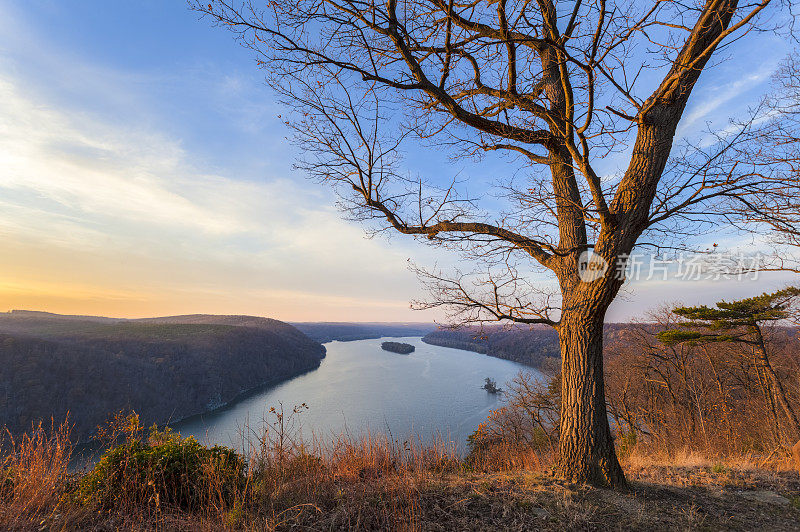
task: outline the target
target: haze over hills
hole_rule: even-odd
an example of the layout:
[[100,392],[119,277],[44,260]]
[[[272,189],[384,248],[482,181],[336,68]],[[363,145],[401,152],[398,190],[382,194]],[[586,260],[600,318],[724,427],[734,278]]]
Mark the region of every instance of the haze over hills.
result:
[[75,315],[64,315],[39,311],[13,310],[4,314],[0,314],[0,331],[25,333],[32,331],[39,333],[74,331],[84,326],[74,322],[114,323],[204,324],[262,328],[295,328],[313,340],[322,343],[333,341],[348,341],[386,337],[422,336],[438,329],[434,323],[393,322],[295,322],[287,323],[264,317],[245,315],[228,315],[196,314],[133,319]]
[[406,323],[394,322],[382,323],[378,322],[368,323],[326,322],[293,322],[292,325],[314,340],[324,343],[334,340],[343,341],[350,341],[386,337],[423,336],[438,329],[434,323]]
[[24,431],[34,422],[43,419],[63,420],[68,412],[74,427],[73,433],[83,440],[112,413],[122,410],[135,410],[145,423],[162,423],[174,421],[221,406],[247,391],[271,382],[277,382],[318,367],[325,354],[325,348],[290,325],[276,320],[246,316],[191,315],[133,320],[85,316],[65,316],[39,312],[14,311],[0,315],[0,418],[12,433]]

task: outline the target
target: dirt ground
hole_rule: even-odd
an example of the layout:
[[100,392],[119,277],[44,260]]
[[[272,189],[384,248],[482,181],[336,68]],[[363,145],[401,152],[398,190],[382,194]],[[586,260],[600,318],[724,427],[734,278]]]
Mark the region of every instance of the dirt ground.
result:
[[627,472],[631,487],[627,493],[566,484],[541,475],[516,474],[457,478],[437,486],[433,484],[421,493],[419,528],[426,530],[694,530],[800,530],[800,476],[794,472],[747,471],[697,467],[650,466]]
[[[430,480],[415,490],[416,505],[407,522],[409,529],[439,531],[468,530],[723,530],[754,530],[767,531],[800,530],[800,476],[794,472],[749,471],[704,467],[650,466],[627,471],[631,490],[623,492],[566,484],[545,475],[525,473],[460,476]],[[304,509],[283,524],[287,528],[322,530],[356,527],[369,524],[352,520],[352,514],[344,515],[334,510]]]

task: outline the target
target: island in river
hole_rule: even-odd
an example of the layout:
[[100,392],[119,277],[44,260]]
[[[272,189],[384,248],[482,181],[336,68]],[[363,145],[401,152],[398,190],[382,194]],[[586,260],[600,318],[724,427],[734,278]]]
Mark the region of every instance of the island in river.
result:
[[381,344],[381,348],[386,351],[402,354],[409,354],[415,351],[415,346],[407,343],[395,342],[388,341]]

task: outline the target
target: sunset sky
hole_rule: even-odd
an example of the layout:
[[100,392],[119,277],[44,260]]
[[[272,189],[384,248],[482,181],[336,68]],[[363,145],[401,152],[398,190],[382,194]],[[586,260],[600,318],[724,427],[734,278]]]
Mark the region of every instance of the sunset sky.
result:
[[[366,238],[362,226],[342,219],[332,193],[291,168],[295,151],[286,141],[287,130],[278,116],[282,113],[249,52],[235,43],[229,34],[198,19],[181,0],[110,1],[0,0],[0,311],[20,308],[55,312],[134,317],[188,313],[253,314],[295,321],[427,321],[439,315],[409,311],[409,300],[422,296],[417,280],[407,267],[409,257],[422,265],[450,265],[454,259],[401,236]],[[759,99],[788,46],[767,33],[728,51],[736,57],[704,75],[678,133],[698,140],[707,123],[720,124]],[[631,286],[613,308],[609,319],[627,319],[662,301],[706,302],[765,291],[790,279],[784,275],[749,281],[642,282]],[[470,164],[415,160],[415,171],[470,175]]]

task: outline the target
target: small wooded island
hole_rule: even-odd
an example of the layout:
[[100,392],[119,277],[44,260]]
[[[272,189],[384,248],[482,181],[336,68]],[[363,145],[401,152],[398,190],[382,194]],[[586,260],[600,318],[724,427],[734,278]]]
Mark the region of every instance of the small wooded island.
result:
[[415,347],[410,344],[398,342],[383,342],[381,345],[382,349],[388,351],[401,354],[409,354],[415,351]]
[[488,377],[485,379],[485,383],[481,388],[492,394],[497,394],[503,391],[499,388],[498,388],[495,380]]

